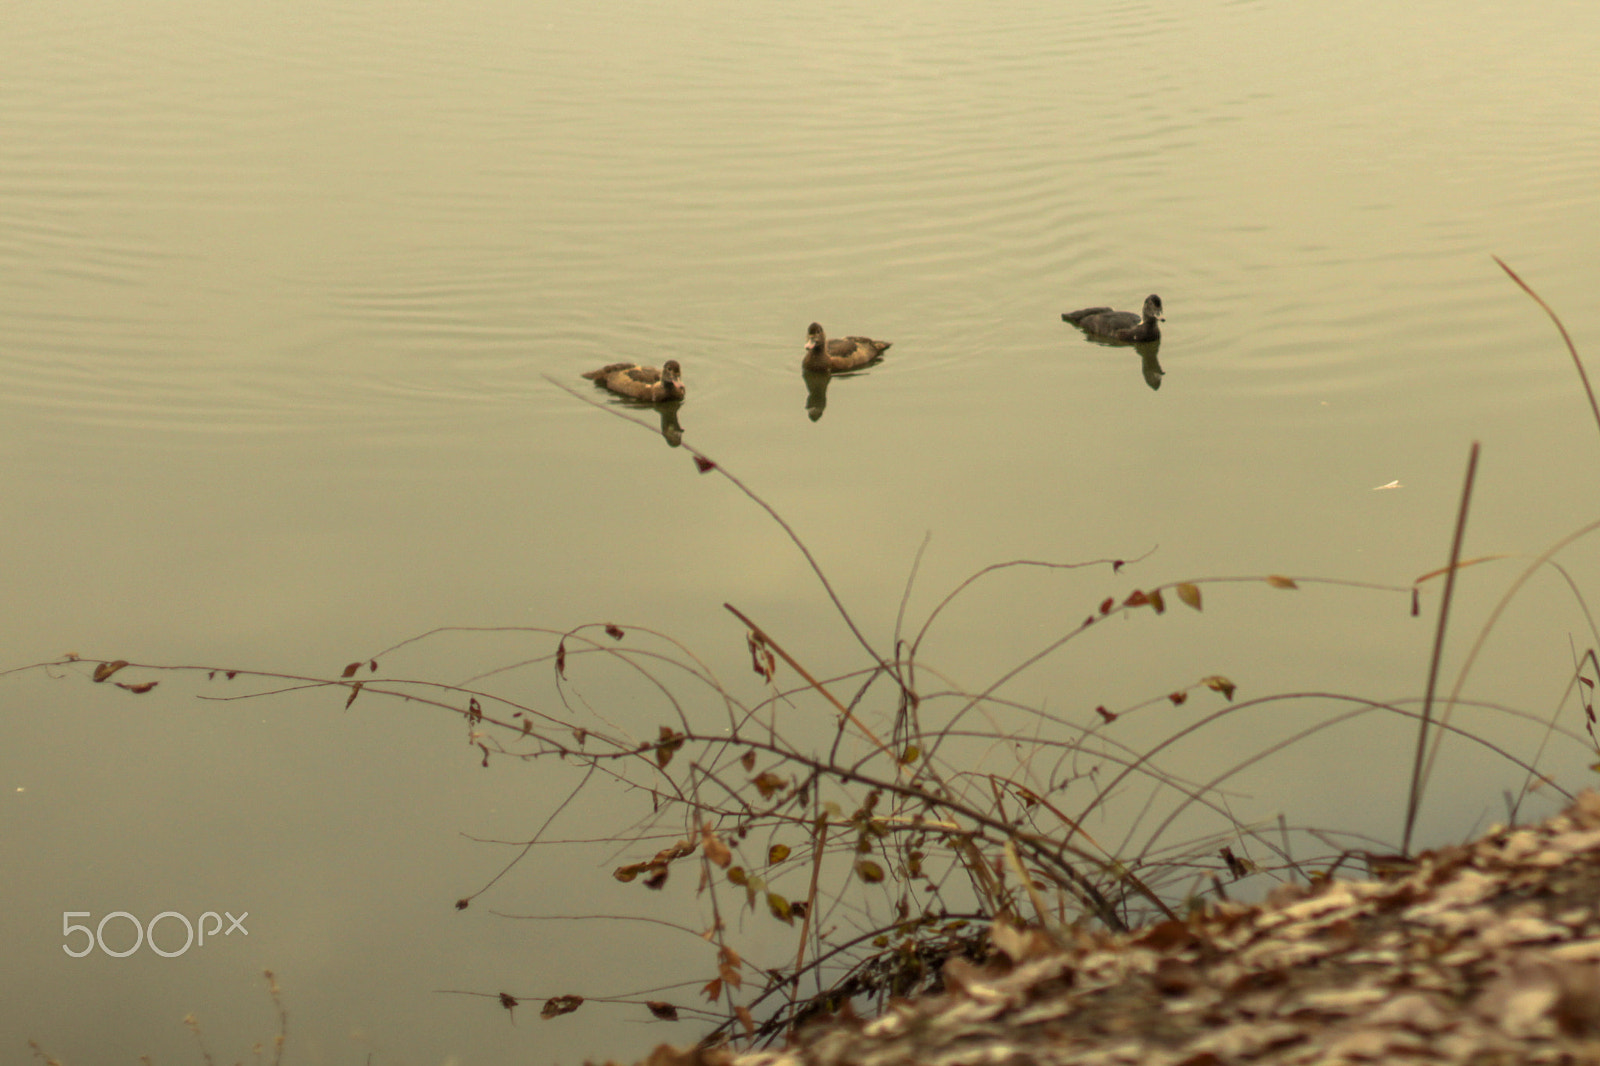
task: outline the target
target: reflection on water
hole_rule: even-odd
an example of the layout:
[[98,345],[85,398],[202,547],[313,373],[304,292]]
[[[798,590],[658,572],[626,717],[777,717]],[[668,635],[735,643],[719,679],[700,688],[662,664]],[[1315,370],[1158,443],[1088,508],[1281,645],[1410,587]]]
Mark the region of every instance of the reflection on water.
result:
[[1159,361],[1159,353],[1161,346],[1161,340],[1133,342],[1116,340],[1085,333],[1083,340],[1100,347],[1119,349],[1131,349],[1139,355],[1141,376],[1150,389],[1155,390],[1161,387],[1165,372]]
[[808,370],[803,370],[801,375],[807,390],[805,406],[809,419],[814,423],[821,418],[827,406],[829,386],[834,379],[866,378],[871,376],[870,368],[864,370],[831,373]]
[[802,375],[807,389],[806,410],[811,421],[816,422],[822,417],[827,405],[827,393],[833,375],[826,372],[803,370]]
[[1146,384],[1153,390],[1160,388],[1163,380],[1164,372],[1159,362],[1158,356],[1160,345],[1160,341],[1138,343],[1133,346],[1141,358],[1141,371]]
[[681,445],[684,431],[677,414],[684,401],[678,400],[665,402],[655,405],[659,414],[662,434],[669,446],[676,447]]

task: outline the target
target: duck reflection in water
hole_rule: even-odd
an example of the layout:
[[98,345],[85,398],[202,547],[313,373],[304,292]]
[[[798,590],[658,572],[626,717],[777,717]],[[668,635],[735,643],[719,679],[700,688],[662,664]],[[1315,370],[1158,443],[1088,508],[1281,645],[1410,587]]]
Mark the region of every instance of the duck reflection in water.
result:
[[867,368],[879,361],[892,343],[859,336],[829,339],[820,324],[813,322],[808,328],[802,370],[808,393],[806,407],[809,419],[814,422],[820,419],[826,407],[828,386],[834,374],[848,374]]
[[624,362],[614,363],[581,375],[627,400],[654,405],[659,415],[662,435],[670,447],[681,446],[683,431],[678,418],[678,411],[686,394],[686,387],[683,383],[680,364],[675,360],[668,360],[660,369]]
[[1158,361],[1159,342],[1146,342],[1133,345],[1141,360],[1141,371],[1146,384],[1153,390],[1160,389],[1165,372]]
[[815,422],[821,418],[826,407],[828,386],[832,379],[832,374],[807,370],[802,373],[807,389],[806,410],[811,421]]
[[681,401],[670,401],[655,405],[660,417],[662,435],[670,447],[677,447],[681,445],[684,431],[678,419],[678,410],[681,406]]
[[1091,307],[1062,314],[1062,319],[1083,329],[1086,339],[1108,346],[1131,345],[1141,358],[1141,373],[1147,385],[1153,390],[1160,388],[1164,374],[1158,358],[1161,335],[1159,323],[1164,320],[1164,308],[1160,296],[1152,293],[1146,298],[1141,313],[1116,311],[1108,307]]

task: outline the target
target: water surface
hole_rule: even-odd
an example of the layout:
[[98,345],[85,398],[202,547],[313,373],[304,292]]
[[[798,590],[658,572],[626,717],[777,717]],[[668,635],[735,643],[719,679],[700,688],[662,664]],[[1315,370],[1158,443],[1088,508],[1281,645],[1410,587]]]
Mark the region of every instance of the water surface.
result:
[[[108,1],[18,9],[8,21],[0,151],[0,452],[6,459],[6,666],[65,654],[325,675],[437,625],[647,625],[681,639],[754,700],[735,602],[827,676],[866,662],[783,531],[723,479],[697,475],[687,455],[550,385],[616,359],[684,363],[683,439],[733,471],[793,524],[878,648],[888,649],[908,576],[926,543],[906,612],[921,620],[959,580],[994,561],[1147,558],[1123,573],[1007,571],[943,614],[921,654],[961,685],[981,689],[1114,594],[1183,578],[1280,573],[1404,586],[1444,563],[1469,442],[1484,445],[1467,554],[1534,553],[1593,516],[1597,432],[1554,328],[1490,260],[1506,258],[1560,311],[1581,349],[1600,350],[1592,291],[1598,230],[1594,9],[1228,3],[962,6],[510,5],[133,6]],[[609,879],[615,848],[531,859],[463,914],[451,905],[501,870],[506,848],[467,839],[527,840],[570,786],[553,765],[480,764],[458,721],[419,707],[314,695],[214,704],[177,678],[139,698],[71,673],[4,680],[4,1040],[36,1040],[66,1062],[194,1059],[191,1010],[214,1054],[237,1057],[277,1027],[259,970],[280,975],[296,1062],[498,1062],[630,1056],[697,1031],[598,1003],[554,1022],[501,1011],[492,994],[621,996],[710,969],[696,942],[597,923],[518,923],[489,913],[704,915],[688,892],[651,902]],[[1003,694],[1081,723],[1221,673],[1248,695],[1327,690],[1395,700],[1422,692],[1437,581],[1413,620],[1405,593],[1208,585],[1205,611],[1137,615],[1021,674]],[[1290,819],[1396,839],[1413,726],[1371,715],[1270,762],[1232,795],[1241,819]],[[1498,628],[1467,693],[1549,714],[1590,635],[1561,579],[1546,575]],[[61,913],[250,911],[249,932],[177,957],[65,957]],[[1498,794],[1521,783],[1502,763],[1446,749],[1423,834],[1452,840],[1502,813]],[[824,416],[812,422],[798,364],[808,322],[894,341],[882,365],[831,385]],[[1131,350],[1088,343],[1059,313],[1092,303],[1134,308],[1152,291],[1168,306],[1157,390]],[[1171,764],[1199,781],[1325,712],[1301,700],[1201,733]],[[528,653],[532,640],[459,636],[385,661],[400,673],[453,681]],[[1503,561],[1463,575],[1450,667],[1523,563]],[[1218,703],[1130,715],[1121,739],[1147,747]],[[615,834],[639,813],[623,801],[564,826],[568,837]],[[1545,733],[1486,714],[1474,722],[1529,758]],[[1546,769],[1571,787],[1592,757],[1571,744],[1547,749]],[[620,697],[607,711],[641,736],[654,733],[659,708]],[[1594,559],[1568,558],[1580,588]]]

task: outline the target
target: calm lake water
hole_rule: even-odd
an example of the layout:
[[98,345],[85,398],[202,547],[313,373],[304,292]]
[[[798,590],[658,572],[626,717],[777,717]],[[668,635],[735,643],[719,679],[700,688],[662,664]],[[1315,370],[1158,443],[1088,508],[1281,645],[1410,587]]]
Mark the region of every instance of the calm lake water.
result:
[[[1595,517],[1600,437],[1555,327],[1490,259],[1501,255],[1559,311],[1581,351],[1600,355],[1595,248],[1600,246],[1600,7],[1374,3],[840,4],[218,4],[91,1],[12,6],[0,47],[0,450],[5,462],[3,664],[16,669],[65,655],[325,676],[437,626],[646,626],[683,641],[747,701],[761,699],[732,602],[824,677],[868,663],[784,530],[722,477],[697,475],[688,453],[555,387],[611,360],[681,361],[690,393],[677,415],[684,435],[791,522],[874,647],[888,654],[909,575],[908,630],[979,567],[1009,560],[1141,560],[1128,568],[997,573],[944,611],[919,653],[953,685],[979,691],[1075,625],[1105,597],[1182,579],[1283,574],[1386,586],[1207,584],[1204,611],[1134,612],[1020,674],[1001,694],[1087,728],[1099,706],[1130,712],[1114,738],[1142,750],[1223,706],[1209,691],[1176,708],[1160,696],[1221,673],[1247,698],[1306,691],[1413,700],[1423,692],[1441,581],[1426,582],[1417,619],[1405,588],[1445,563],[1470,442],[1484,447],[1465,554],[1510,556],[1461,574],[1444,687],[1530,557]],[[572,766],[497,759],[484,769],[458,718],[415,704],[315,692],[219,703],[204,678],[126,671],[162,686],[139,697],[69,668],[0,677],[0,1059],[21,1061],[30,1038],[66,1063],[202,1061],[187,1015],[220,1062],[279,1031],[262,969],[279,975],[293,1063],[572,1063],[692,1040],[700,1030],[605,1002],[541,1022],[536,1003],[556,993],[697,1002],[710,954],[693,936],[613,921],[522,921],[495,915],[646,915],[700,928],[707,914],[686,883],[650,899],[608,871],[661,845],[538,850],[461,913],[452,904],[493,880],[577,784]],[[1547,568],[1513,601],[1462,691],[1537,717],[1459,710],[1456,718],[1575,789],[1594,753],[1540,724],[1583,730],[1567,683],[1594,636],[1566,579]],[[1398,841],[1415,725],[1377,712],[1325,731],[1225,785],[1233,814]],[[1441,753],[1418,839],[1452,841],[1501,817],[1521,774],[1458,743]],[[1199,782],[1344,707],[1306,697],[1227,718],[1164,755],[1167,770]],[[115,913],[249,916],[183,955],[67,956],[63,927]],[[551,650],[534,636],[458,634],[384,657],[383,675],[453,682]],[[894,342],[880,366],[833,382],[815,421],[798,364],[810,321]],[[1060,313],[1094,303],[1134,309],[1153,291],[1168,308],[1157,378],[1132,350],[1088,342]],[[649,813],[646,799],[596,790],[549,832],[559,839],[614,837]],[[595,676],[580,694],[626,732],[654,737],[663,703]],[[1593,596],[1599,553],[1585,540],[1561,556],[1575,588]],[[505,687],[556,712],[548,661]],[[995,713],[981,727],[1024,742],[1045,725]],[[1108,815],[1099,831],[1138,852],[1150,834]],[[499,991],[528,1001],[508,1018]]]

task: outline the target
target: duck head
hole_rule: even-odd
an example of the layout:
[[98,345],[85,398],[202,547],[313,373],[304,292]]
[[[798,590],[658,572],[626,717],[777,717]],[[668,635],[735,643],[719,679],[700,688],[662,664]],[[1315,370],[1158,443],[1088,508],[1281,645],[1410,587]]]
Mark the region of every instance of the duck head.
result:
[[667,360],[662,368],[662,382],[665,392],[671,397],[681,399],[686,394],[681,378],[681,367],[677,360]]
[[1146,298],[1143,307],[1142,316],[1145,322],[1158,321],[1164,321],[1163,307],[1160,295],[1152,294]]
[[829,369],[827,350],[827,340],[824,330],[819,323],[813,322],[808,326],[804,357],[801,365],[806,368],[813,368],[825,371]]

